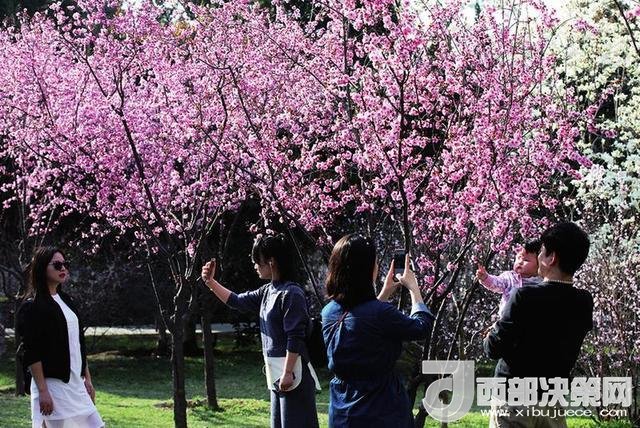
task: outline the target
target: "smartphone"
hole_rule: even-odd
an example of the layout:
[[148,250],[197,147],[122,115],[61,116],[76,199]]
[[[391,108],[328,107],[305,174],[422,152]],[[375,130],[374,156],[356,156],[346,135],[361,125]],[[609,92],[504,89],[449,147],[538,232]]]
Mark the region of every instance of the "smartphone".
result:
[[393,251],[394,269],[394,276],[397,274],[403,275],[404,271],[406,252],[402,249],[397,249]]

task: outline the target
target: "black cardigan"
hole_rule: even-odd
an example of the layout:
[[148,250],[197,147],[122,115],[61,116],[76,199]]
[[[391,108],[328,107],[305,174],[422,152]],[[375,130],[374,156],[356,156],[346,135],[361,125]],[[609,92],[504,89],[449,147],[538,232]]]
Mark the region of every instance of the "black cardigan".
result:
[[[57,378],[68,384],[70,377],[70,358],[68,333],[66,320],[60,307],[50,296],[38,297],[34,299],[29,299],[22,304],[16,315],[18,319],[17,326],[18,332],[22,338],[22,344],[24,352],[23,365],[27,367],[41,360],[45,378]],[[84,375],[86,367],[86,354],[83,327],[76,307],[70,296],[60,291],[58,293],[61,298],[78,317],[79,323],[79,335],[82,363],[81,375]]]

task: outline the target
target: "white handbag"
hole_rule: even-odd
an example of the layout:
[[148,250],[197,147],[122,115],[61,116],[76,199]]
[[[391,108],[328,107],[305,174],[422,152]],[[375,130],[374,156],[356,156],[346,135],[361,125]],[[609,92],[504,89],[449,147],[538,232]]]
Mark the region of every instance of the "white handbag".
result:
[[[265,355],[264,357],[265,363],[265,372],[268,390],[277,390],[275,382],[280,380],[284,372],[286,357],[269,357]],[[301,357],[298,357],[294,365],[293,372],[293,384],[286,392],[291,391],[298,387],[302,380],[302,366]],[[308,363],[308,367],[311,375],[315,383],[316,390],[321,391],[321,387],[319,381],[311,363]]]

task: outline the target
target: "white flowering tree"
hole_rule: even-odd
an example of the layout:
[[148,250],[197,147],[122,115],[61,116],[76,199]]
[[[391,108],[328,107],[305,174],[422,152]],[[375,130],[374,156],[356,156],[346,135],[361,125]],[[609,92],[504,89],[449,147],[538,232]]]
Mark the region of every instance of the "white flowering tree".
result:
[[585,210],[601,209],[606,207],[620,207],[625,215],[637,212],[640,202],[640,108],[640,52],[636,48],[640,30],[640,3],[636,1],[619,2],[604,0],[591,1],[573,0],[569,7],[570,22],[561,29],[559,40],[562,48],[556,48],[557,54],[563,58],[564,81],[575,88],[580,101],[583,105],[601,109],[597,112],[598,128],[590,128],[582,141],[581,150],[594,162],[592,166],[583,170],[583,179],[576,183],[578,199],[585,204]]
[[[579,287],[588,289],[594,296],[594,331],[588,335],[580,363],[581,370],[588,376],[629,376],[633,378],[634,397],[638,396],[638,382],[640,378],[640,275],[637,268],[640,264],[640,228],[638,223],[640,199],[640,2],[633,0],[573,0],[567,7],[568,19],[559,31],[555,51],[562,63],[559,85],[574,91],[582,105],[593,110],[597,122],[585,130],[579,148],[593,163],[581,170],[582,179],[574,181],[565,189],[574,196],[567,207],[569,215],[581,219],[591,232],[592,246],[590,257],[579,275]],[[629,418],[634,425],[640,422],[637,397],[629,412]]]

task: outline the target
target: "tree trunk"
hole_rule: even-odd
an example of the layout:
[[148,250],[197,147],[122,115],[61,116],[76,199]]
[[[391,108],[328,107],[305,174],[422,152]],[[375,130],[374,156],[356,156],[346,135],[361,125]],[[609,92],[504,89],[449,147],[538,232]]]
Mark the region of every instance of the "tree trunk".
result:
[[155,354],[157,356],[166,356],[170,355],[170,347],[169,338],[165,328],[165,326],[161,319],[156,318],[156,327],[158,331],[158,338],[157,338]]
[[184,347],[184,330],[188,320],[186,291],[183,284],[177,284],[178,291],[175,297],[175,309],[172,336],[173,334],[171,364],[172,368],[173,386],[174,422],[176,428],[187,428],[187,409],[185,385],[185,370]]
[[1,358],[4,354],[6,350],[6,345],[5,334],[6,334],[4,326],[0,323],[0,356]]
[[[15,396],[22,396],[26,395],[26,385],[24,373],[22,363],[22,357],[17,355],[16,354],[15,369]],[[16,338],[17,340],[17,335]]]
[[[18,332],[17,315],[14,319],[14,337],[15,359],[15,396],[22,396],[26,395],[26,383],[25,374],[22,362],[22,352],[18,352],[18,347],[21,341],[21,338]],[[17,310],[19,306],[19,301],[16,301],[15,309],[14,314],[17,314]]]
[[204,308],[201,319],[203,337],[204,359],[204,373],[207,398],[207,405],[211,408],[217,410],[218,406],[215,381],[214,372],[214,349],[215,343],[211,328],[211,318],[208,310]]
[[189,312],[185,323],[183,340],[184,346],[183,348],[185,356],[193,357],[198,356],[202,353],[198,346],[197,339],[196,328],[196,324],[197,314]]

